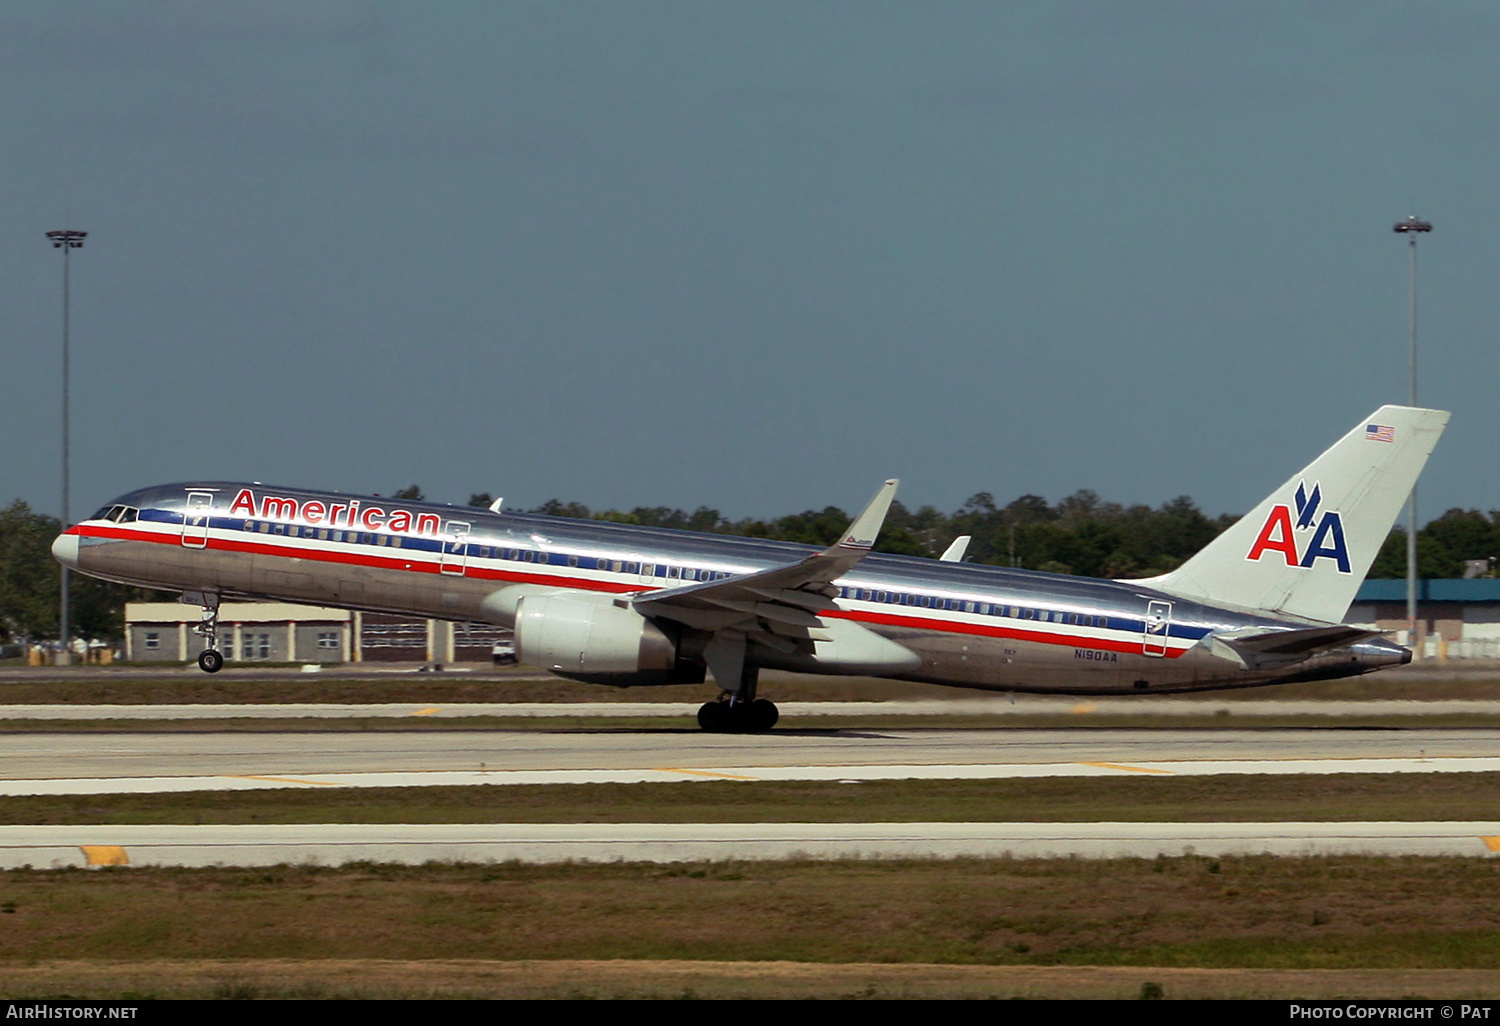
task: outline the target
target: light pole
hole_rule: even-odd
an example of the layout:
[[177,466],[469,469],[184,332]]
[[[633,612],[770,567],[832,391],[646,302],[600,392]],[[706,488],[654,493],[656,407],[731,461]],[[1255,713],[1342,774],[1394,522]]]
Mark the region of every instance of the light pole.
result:
[[[46,233],[54,248],[61,249],[63,254],[62,384],[61,524],[64,530],[69,526],[69,462],[70,440],[69,395],[70,367],[69,326],[69,256],[72,249],[82,248],[87,232],[74,230],[54,230]],[[60,587],[60,641],[59,664],[66,665],[71,662],[69,592],[69,575],[67,566],[62,564]]]
[[[1410,406],[1416,407],[1418,402],[1417,319],[1417,242],[1419,234],[1432,232],[1432,224],[1412,215],[1394,225],[1393,231],[1406,235],[1409,243],[1410,265],[1410,317],[1409,324],[1410,346]],[[1407,542],[1407,601],[1408,643],[1415,651],[1417,632],[1417,490],[1414,482],[1409,496]]]

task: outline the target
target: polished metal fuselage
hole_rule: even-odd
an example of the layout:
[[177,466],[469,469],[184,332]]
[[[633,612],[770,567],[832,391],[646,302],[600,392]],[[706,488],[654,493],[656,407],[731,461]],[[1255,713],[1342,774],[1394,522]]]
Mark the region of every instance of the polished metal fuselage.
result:
[[[77,538],[76,568],[90,575],[137,585],[225,596],[248,596],[463,621],[507,621],[494,597],[505,589],[577,591],[624,596],[758,571],[799,561],[818,550],[810,546],[709,534],[226,482],[171,484],[132,492],[67,532]],[[1198,690],[1355,675],[1409,660],[1406,650],[1380,638],[1328,651],[1288,666],[1247,668],[1214,653],[1207,641],[1212,632],[1251,627],[1304,629],[1310,622],[1216,607],[1162,593],[1139,584],[872,553],[836,583],[840,595],[824,617],[850,620],[920,655],[921,668],[891,676],[938,684],[1001,691],[1101,694]],[[803,657],[762,647],[751,650],[756,665],[827,673]]]

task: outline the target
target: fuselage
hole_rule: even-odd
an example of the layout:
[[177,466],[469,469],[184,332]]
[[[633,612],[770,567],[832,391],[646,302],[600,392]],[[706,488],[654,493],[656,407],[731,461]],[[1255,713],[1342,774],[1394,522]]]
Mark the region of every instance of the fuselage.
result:
[[[240,483],[206,482],[164,485],[130,492],[68,530],[53,548],[60,559],[86,574],[130,584],[224,596],[247,596],[510,625],[516,605],[496,596],[554,591],[627,596],[752,573],[803,560],[818,549],[790,543]],[[1325,651],[1289,666],[1246,668],[1212,650],[1210,635],[1243,628],[1304,629],[1316,622],[1219,607],[1153,590],[1140,584],[872,553],[835,583],[837,598],[821,617],[851,621],[917,654],[921,665],[882,675],[953,686],[1005,691],[1099,694],[1181,691],[1349,676],[1409,660],[1407,650],[1379,638]],[[751,653],[756,666],[833,673],[807,654],[762,647]]]

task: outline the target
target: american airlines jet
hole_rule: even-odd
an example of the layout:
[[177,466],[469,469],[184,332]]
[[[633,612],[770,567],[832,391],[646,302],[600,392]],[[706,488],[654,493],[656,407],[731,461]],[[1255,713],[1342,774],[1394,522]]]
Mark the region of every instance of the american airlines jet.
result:
[[213,673],[224,665],[216,646],[218,604],[224,596],[248,596],[513,626],[520,660],[572,679],[621,686],[698,683],[711,674],[722,695],[700,708],[699,722],[707,730],[766,730],[777,721],[776,706],[756,693],[761,668],[839,675],[867,675],[986,690],[1100,695],[1178,692],[1345,677],[1411,661],[1411,653],[1372,630],[1340,623],[1449,417],[1443,411],[1383,406],[1178,569],[1145,580],[1101,580],[957,562],[957,550],[938,561],[870,552],[898,483],[888,480],[837,543],[823,550],[805,545],[524,514],[489,511],[241,483],[196,482],[150,487],[122,496],[55,540],[53,554],[71,568],[109,581],[182,591],[203,607],[201,669]]

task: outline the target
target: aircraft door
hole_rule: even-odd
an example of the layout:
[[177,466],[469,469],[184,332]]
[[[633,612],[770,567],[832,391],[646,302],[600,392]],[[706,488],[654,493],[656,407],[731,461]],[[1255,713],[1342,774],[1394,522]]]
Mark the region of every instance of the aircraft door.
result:
[[1165,657],[1167,650],[1167,642],[1171,617],[1172,602],[1163,600],[1150,600],[1148,604],[1147,614],[1144,625],[1143,642],[1143,655],[1151,657]]
[[184,512],[182,546],[201,549],[206,548],[210,514],[213,501],[213,493],[209,491],[189,491]]
[[466,568],[468,536],[471,526],[468,522],[450,521],[446,523],[442,544],[442,553],[440,565],[440,573],[459,576],[465,575]]

